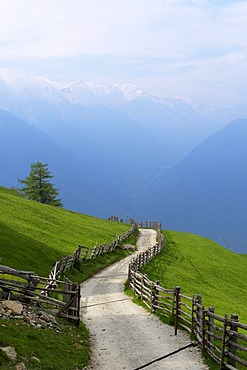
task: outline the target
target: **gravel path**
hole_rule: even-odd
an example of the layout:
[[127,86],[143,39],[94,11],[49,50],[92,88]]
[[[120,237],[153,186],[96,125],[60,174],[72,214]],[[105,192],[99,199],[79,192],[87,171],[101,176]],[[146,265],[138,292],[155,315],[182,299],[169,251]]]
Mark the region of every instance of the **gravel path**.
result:
[[[141,307],[131,302],[131,299],[123,293],[124,283],[127,279],[128,264],[133,257],[132,255],[104,270],[82,284],[81,289],[81,313],[83,321],[90,331],[91,335],[92,354],[91,368],[95,370],[118,370],[122,369],[133,370],[189,344],[190,342],[186,333],[179,331],[177,336],[174,335],[174,328],[164,324],[156,317],[145,310]],[[185,370],[205,370],[209,368],[202,363],[198,348],[191,347],[167,358],[149,365],[146,369],[150,370],[154,369]],[[156,231],[148,229],[141,229],[138,241],[138,249],[139,251],[155,244],[156,240]]]

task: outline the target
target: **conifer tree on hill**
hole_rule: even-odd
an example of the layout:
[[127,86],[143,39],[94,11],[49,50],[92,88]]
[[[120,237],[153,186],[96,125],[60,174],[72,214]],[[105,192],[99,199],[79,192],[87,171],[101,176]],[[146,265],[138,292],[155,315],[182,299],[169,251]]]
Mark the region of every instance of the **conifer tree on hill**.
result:
[[55,189],[51,183],[50,184],[50,179],[53,177],[48,169],[48,164],[44,164],[40,162],[36,162],[38,163],[31,164],[31,170],[28,176],[23,180],[18,179],[19,182],[25,186],[19,189],[22,194],[26,198],[30,200],[34,200],[44,204],[47,204],[58,207],[62,207],[61,199],[57,199],[58,193],[58,189]]

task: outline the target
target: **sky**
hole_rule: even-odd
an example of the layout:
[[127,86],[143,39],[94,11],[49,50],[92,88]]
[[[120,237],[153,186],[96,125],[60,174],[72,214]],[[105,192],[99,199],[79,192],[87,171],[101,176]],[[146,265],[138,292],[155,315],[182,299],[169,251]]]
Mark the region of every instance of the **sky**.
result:
[[222,106],[247,104],[247,1],[227,0],[68,0],[0,0],[0,68],[11,68],[20,69],[58,81],[85,80],[91,79],[105,84],[120,83],[134,83],[152,94],[163,97],[184,97]]

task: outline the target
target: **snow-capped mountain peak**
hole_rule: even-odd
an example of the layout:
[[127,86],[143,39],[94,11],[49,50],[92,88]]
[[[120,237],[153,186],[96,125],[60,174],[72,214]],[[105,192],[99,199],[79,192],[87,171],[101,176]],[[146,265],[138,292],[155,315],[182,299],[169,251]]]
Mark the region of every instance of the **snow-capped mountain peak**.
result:
[[143,108],[151,110],[155,107],[173,116],[190,116],[196,113],[208,118],[220,116],[216,109],[212,107],[205,106],[200,103],[184,97],[174,98],[162,98],[152,95],[145,91],[135,84],[129,83],[120,83],[109,85],[97,82],[93,80],[77,80],[65,83],[61,82],[53,81],[47,78],[26,73],[22,71],[5,68],[0,68],[0,87],[1,101],[0,108],[8,110],[11,106],[11,112],[16,114],[18,110],[17,105],[21,106],[24,111],[23,118],[32,116],[34,122],[36,113],[31,106],[30,101],[37,101],[39,106],[41,102],[54,106],[63,111],[66,104],[70,105],[72,108],[78,105],[85,107],[93,107],[99,105],[109,108],[120,109],[125,109],[125,105],[134,105],[143,112]]
[[125,97],[127,101],[131,101],[141,96],[148,95],[136,85],[134,84],[124,83],[122,84],[115,84],[112,89],[112,90],[114,89],[120,92]]

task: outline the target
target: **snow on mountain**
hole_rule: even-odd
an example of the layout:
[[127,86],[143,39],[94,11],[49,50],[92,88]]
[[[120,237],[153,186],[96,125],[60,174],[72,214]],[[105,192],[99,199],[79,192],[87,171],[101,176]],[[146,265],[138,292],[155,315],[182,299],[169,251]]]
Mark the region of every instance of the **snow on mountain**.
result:
[[[31,75],[20,71],[4,68],[0,68],[0,82],[10,89],[17,93],[18,92],[27,93],[31,90],[35,93],[39,93],[42,97],[46,96],[48,99],[64,97],[72,103],[77,103],[84,104],[91,103],[98,104],[105,100],[103,99],[104,95],[106,103],[109,97],[115,106],[114,100],[118,100],[120,95],[123,100],[130,101],[140,96],[146,94],[139,87],[133,84],[117,84],[109,86],[106,86],[91,80],[81,81],[81,80],[64,83],[49,80],[43,77]],[[117,97],[117,99],[113,98]]]
[[79,151],[81,147],[80,141],[82,137],[88,138],[96,136],[98,140],[94,144],[101,142],[107,135],[116,138],[112,141],[117,143],[120,132],[141,132],[149,132],[148,137],[153,137],[158,146],[165,148],[160,153],[160,163],[169,166],[181,159],[196,145],[202,142],[208,135],[213,133],[226,123],[212,108],[207,108],[191,100],[183,98],[162,98],[152,95],[133,84],[126,83],[122,84],[104,85],[91,80],[83,81],[79,80],[65,83],[50,80],[46,78],[4,68],[0,70],[0,108],[29,123],[64,144],[70,149],[77,147]]
[[[2,124],[1,133],[3,155],[10,157],[4,147],[8,149],[11,154],[12,161],[3,172],[9,170],[15,179],[19,164],[27,167],[39,157],[56,166],[59,162],[61,177],[61,188],[67,201],[68,206],[79,211],[105,217],[105,213],[136,217],[135,213],[142,212],[142,196],[145,192],[144,183],[151,178],[150,185],[157,181],[157,174],[162,173],[189,154],[194,147],[199,144],[230,120],[226,112],[183,97],[175,98],[162,98],[152,95],[133,84],[116,84],[107,86],[90,80],[86,81],[80,80],[64,83],[10,69],[2,68],[0,72],[0,108],[15,116],[5,122],[5,135]],[[74,168],[68,163],[71,172],[63,171],[66,157],[75,162]],[[177,183],[177,190],[183,189],[185,183],[182,177]],[[156,192],[157,199],[164,195],[163,191]],[[24,127],[16,117],[29,124]],[[88,178],[94,185],[92,194]],[[16,122],[11,129],[10,122]],[[181,199],[189,199],[186,194]],[[74,187],[71,191],[71,178]],[[9,143],[5,140],[8,133]],[[202,181],[197,187],[202,188]],[[159,216],[157,208],[155,217]],[[43,138],[43,134],[47,135],[47,139]],[[200,168],[202,162],[198,161]],[[166,209],[165,203],[162,209]],[[172,203],[172,209],[176,212]],[[95,200],[92,205],[91,199]]]
[[118,84],[114,85],[113,89],[122,93],[126,100],[129,101],[135,100],[137,98],[141,96],[150,96],[142,90],[136,85],[132,84],[128,84],[126,83],[124,84]]
[[118,107],[128,102],[132,101],[141,96],[147,96],[149,95],[142,90],[136,85],[132,84],[116,84],[109,86],[103,85],[91,80],[82,81],[78,80],[67,84],[60,84],[59,89],[62,95],[69,101],[74,104],[91,105],[101,104],[101,105],[109,107]]
[[[25,104],[30,99],[36,98],[51,104],[60,105],[65,101],[73,105],[80,104],[84,106],[102,105],[108,107],[120,107],[126,104],[136,101],[141,101],[150,102],[160,107],[161,106],[169,113],[173,113],[181,115],[188,115],[192,111],[196,111],[201,113],[207,111],[208,114],[211,110],[189,99],[181,98],[160,98],[152,95],[144,91],[135,84],[124,83],[107,86],[91,80],[85,81],[80,80],[64,83],[53,81],[43,77],[31,75],[20,71],[4,68],[0,68],[0,91],[2,100],[0,104],[1,109],[8,108],[8,104],[11,104],[10,100],[19,100]],[[30,108],[25,110],[30,111]]]
[[159,163],[168,166],[183,158],[196,145],[203,141],[209,134],[213,133],[225,123],[211,108],[207,109],[196,102],[183,98],[162,98],[152,95],[133,84],[126,83],[122,84],[104,85],[91,80],[83,81],[79,80],[65,83],[50,80],[46,78],[29,74],[19,71],[4,68],[0,70],[0,108],[31,124],[69,148],[76,148],[81,151],[81,144],[84,139],[90,142],[90,138],[95,137],[93,145],[105,142],[107,135],[111,137],[114,143],[120,141],[120,132],[145,132],[147,137],[152,137],[157,146],[156,150],[160,157]]

